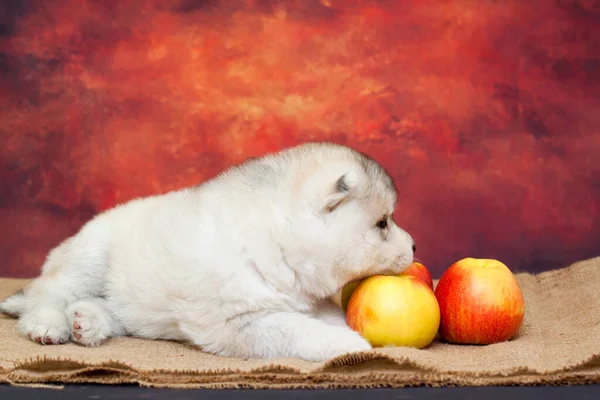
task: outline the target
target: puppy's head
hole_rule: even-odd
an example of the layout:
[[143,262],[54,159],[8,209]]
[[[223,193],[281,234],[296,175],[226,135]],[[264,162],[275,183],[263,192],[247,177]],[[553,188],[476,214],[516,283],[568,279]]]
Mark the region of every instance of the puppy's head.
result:
[[395,274],[401,272],[412,262],[415,245],[412,237],[395,223],[393,213],[397,199],[397,194],[391,178],[377,162],[366,156],[348,149],[337,158],[334,150],[328,159],[313,163],[305,175],[301,198],[309,200],[302,205],[306,211],[295,223],[299,244],[303,254],[323,279],[331,282],[322,282],[338,287],[350,281],[374,274]]

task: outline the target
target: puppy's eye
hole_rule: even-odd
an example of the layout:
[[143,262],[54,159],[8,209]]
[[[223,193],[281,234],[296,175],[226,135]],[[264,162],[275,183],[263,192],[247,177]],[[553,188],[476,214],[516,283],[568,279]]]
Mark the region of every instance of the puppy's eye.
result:
[[379,229],[386,229],[388,225],[387,218],[382,218],[384,219],[379,220],[376,225]]

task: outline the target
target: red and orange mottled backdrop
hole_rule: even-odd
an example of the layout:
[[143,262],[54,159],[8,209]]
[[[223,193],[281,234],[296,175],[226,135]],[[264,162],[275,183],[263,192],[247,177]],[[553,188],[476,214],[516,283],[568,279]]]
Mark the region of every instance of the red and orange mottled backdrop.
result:
[[420,256],[437,277],[454,260],[467,256],[500,258],[515,270],[545,270],[600,254],[600,4],[593,0],[513,0],[401,1],[325,0],[165,1],[3,0],[0,6],[0,276],[35,276],[46,252],[97,212],[134,197],[192,185],[245,158],[308,140],[331,140],[350,145],[379,159],[398,182],[400,193],[396,220],[416,237]]

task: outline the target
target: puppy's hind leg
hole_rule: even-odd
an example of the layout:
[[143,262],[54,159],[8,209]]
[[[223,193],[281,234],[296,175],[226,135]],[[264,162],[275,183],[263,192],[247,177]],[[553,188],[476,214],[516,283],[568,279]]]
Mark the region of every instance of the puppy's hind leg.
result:
[[101,298],[91,298],[76,301],[68,306],[67,311],[67,316],[72,333],[72,340],[85,346],[95,347],[101,345],[108,337],[120,336],[125,333],[122,325],[110,311],[108,308],[105,300]]
[[79,299],[102,296],[107,260],[108,231],[102,221],[93,221],[84,226],[75,236],[66,240],[50,252],[42,269],[42,275],[31,283],[24,291],[24,304],[20,311],[19,320],[17,326],[21,333],[28,336],[34,341],[44,344],[60,344],[70,340],[71,330],[66,311],[67,305]]
[[42,344],[62,344],[69,340],[70,334],[64,309],[66,305],[66,297],[65,289],[60,283],[65,264],[67,260],[71,237],[50,251],[42,268],[42,275],[34,280],[19,293],[5,300],[2,304],[3,311],[18,317],[17,329],[32,340]]

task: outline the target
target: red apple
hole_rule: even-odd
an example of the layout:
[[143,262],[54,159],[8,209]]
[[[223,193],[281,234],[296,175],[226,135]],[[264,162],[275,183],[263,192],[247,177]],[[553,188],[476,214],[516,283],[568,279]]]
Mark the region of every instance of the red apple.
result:
[[428,269],[420,262],[414,261],[407,269],[403,271],[400,275],[406,275],[413,276],[421,280],[427,284],[432,290],[434,289],[432,280],[431,275]]
[[440,326],[440,336],[448,342],[462,344],[490,344],[504,341],[514,338],[519,331],[523,321],[525,308],[523,295],[517,281],[508,267],[498,260],[486,259],[465,258],[451,265],[442,275],[436,287],[435,292],[440,308],[441,319]]

